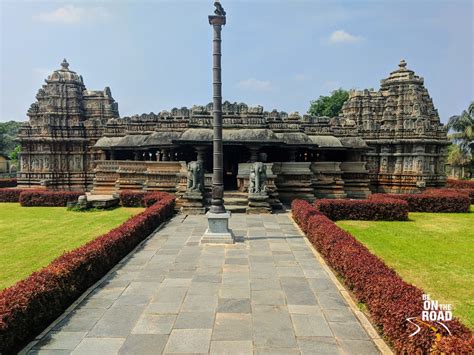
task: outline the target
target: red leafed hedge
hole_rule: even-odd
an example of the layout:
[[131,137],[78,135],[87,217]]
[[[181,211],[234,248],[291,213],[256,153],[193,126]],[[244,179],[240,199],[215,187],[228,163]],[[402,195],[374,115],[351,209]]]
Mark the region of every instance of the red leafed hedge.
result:
[[79,196],[83,195],[83,192],[61,191],[37,190],[24,190],[20,195],[19,200],[20,204],[24,207],[40,206],[51,207],[62,207],[66,206],[68,202],[77,202]]
[[157,191],[153,192],[147,191],[140,191],[124,190],[119,194],[121,205],[125,207],[148,207],[152,205],[156,202],[164,197],[169,195],[168,193],[164,192]]
[[143,212],[131,218],[118,227],[88,243],[83,246],[66,253],[56,259],[46,267],[12,286],[0,292],[0,353],[12,353],[18,350],[55,319],[78,297],[105,274],[140,242],[153,232],[156,228],[174,212],[174,197],[169,194],[162,194],[162,198]]
[[447,190],[438,190],[430,193],[414,194],[401,194],[397,195],[381,194],[374,194],[368,197],[371,200],[378,200],[382,198],[388,198],[386,197],[407,201],[409,210],[411,212],[447,212],[462,213],[469,212],[470,208],[470,199],[466,194],[454,192]]
[[20,189],[10,188],[1,188],[0,191],[0,202],[19,202],[20,194],[25,190]]
[[143,204],[145,207],[149,207],[156,203],[157,202],[170,195],[170,194],[165,192],[161,192],[157,191],[158,192],[151,192],[145,195],[143,199]]
[[295,200],[292,205],[293,216],[311,242],[323,256],[331,267],[342,276],[347,287],[351,289],[358,300],[365,303],[375,324],[381,328],[385,337],[389,339],[397,352],[402,353],[427,353],[433,350],[442,351],[449,353],[468,353],[472,351],[473,337],[471,331],[457,320],[445,322],[453,336],[443,335],[441,342],[437,343],[436,334],[426,327],[422,327],[420,332],[415,336],[409,337],[416,329],[405,320],[410,317],[420,316],[423,309],[422,298],[423,291],[418,288],[403,281],[394,270],[386,266],[383,261],[374,255],[351,235],[338,227],[328,218],[317,211],[313,206],[306,202]]
[[446,186],[446,187],[451,188],[462,188],[460,189],[469,188],[474,189],[474,180],[461,180],[451,179],[447,179]]
[[405,201],[389,198],[380,198],[375,200],[357,200],[335,199],[323,199],[316,201],[315,205],[316,209],[332,220],[408,220],[408,205]]
[[443,188],[439,189],[434,188],[430,188],[425,191],[425,193],[435,194],[440,192],[445,191],[462,194],[465,194],[469,196],[471,200],[471,204],[474,204],[474,188]]
[[1,178],[0,181],[0,188],[15,187],[17,186],[17,179],[15,178],[5,178],[7,179]]
[[122,190],[119,195],[121,204],[121,205],[125,207],[145,207],[144,202],[144,197],[150,192],[142,191]]

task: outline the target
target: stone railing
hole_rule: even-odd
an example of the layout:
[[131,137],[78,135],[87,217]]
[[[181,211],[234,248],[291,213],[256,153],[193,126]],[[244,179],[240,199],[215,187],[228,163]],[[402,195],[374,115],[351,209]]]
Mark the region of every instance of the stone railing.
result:
[[109,161],[96,161],[96,175],[92,192],[94,194],[113,194],[126,189],[136,190],[176,192],[179,184],[185,162],[171,162],[129,161],[107,160]]

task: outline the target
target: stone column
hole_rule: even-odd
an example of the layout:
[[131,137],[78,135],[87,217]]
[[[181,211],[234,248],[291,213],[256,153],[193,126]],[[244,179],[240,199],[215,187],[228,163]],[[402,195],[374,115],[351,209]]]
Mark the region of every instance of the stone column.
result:
[[[222,97],[221,66],[221,33],[222,27],[226,22],[225,12],[221,11],[217,6],[214,16],[209,16],[209,22],[213,28],[213,167],[212,190],[212,196],[210,213],[226,213],[223,198],[223,154],[222,131]],[[218,1],[215,3],[221,5]]]
[[164,149],[166,148],[162,149],[162,161],[169,161],[169,149]]
[[250,162],[253,163],[258,161],[258,155],[259,147],[249,147],[250,153]]
[[197,146],[195,148],[197,155],[197,161],[204,161],[205,159],[205,155],[207,148],[204,146]]
[[288,149],[289,157],[289,162],[295,162],[296,160],[296,149],[294,148],[290,148]]
[[225,12],[220,2],[217,0],[213,3],[216,8],[213,15],[209,16],[209,22],[213,28],[213,127],[213,166],[212,195],[211,206],[208,215],[208,228],[201,239],[201,243],[234,244],[234,238],[228,227],[228,221],[231,214],[225,211],[223,195],[224,191],[223,180],[223,154],[222,131],[222,96],[221,89],[222,85],[221,80],[221,31],[222,27],[226,22]]
[[156,161],[160,161],[160,150],[157,150],[155,154],[156,158]]
[[139,157],[139,152],[138,151],[134,151],[134,161],[139,161],[140,160]]

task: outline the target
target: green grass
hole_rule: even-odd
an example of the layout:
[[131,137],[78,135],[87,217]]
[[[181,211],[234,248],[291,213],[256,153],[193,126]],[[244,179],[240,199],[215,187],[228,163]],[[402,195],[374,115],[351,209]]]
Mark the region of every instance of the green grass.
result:
[[133,215],[144,210],[139,208],[119,208],[107,211],[81,212],[72,212],[60,207],[22,207],[16,203],[0,203],[0,290],[7,287],[24,278],[33,272],[49,264],[52,260],[61,255],[64,251],[68,251],[80,246],[119,225]]
[[381,258],[391,267],[395,269],[404,280],[419,287],[442,303],[451,303],[454,308],[453,315],[459,317],[465,325],[474,330],[474,205],[471,205],[471,213],[458,214],[452,213],[409,213],[409,221],[403,222],[353,221],[338,221],[337,225],[349,232],[370,249],[373,253]]

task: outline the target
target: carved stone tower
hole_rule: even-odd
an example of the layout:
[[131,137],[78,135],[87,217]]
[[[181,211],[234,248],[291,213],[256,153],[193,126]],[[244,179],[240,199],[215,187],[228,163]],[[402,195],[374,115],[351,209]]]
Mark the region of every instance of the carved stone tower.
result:
[[381,80],[381,87],[378,92],[366,90],[362,91],[352,91],[347,102],[343,106],[343,119],[354,121],[359,128],[359,134],[373,150],[365,156],[370,173],[372,186],[375,191],[396,193],[415,192],[426,187],[444,186],[445,180],[444,166],[445,162],[446,147],[449,143],[446,136],[446,128],[440,123],[440,119],[427,90],[424,85],[424,79],[416,75],[412,70],[408,69],[405,61],[401,59],[398,69],[390,73],[388,78]]
[[82,77],[75,72],[69,69],[69,63],[64,59],[61,64],[61,68],[55,71],[45,80],[45,84],[38,92],[36,96],[37,101],[33,103],[28,111],[29,121],[22,126],[18,138],[22,148],[20,161],[19,185],[25,187],[43,186],[54,189],[85,190],[92,184],[94,155],[91,149],[97,140],[102,136],[104,127],[108,119],[119,117],[118,106],[111,95],[110,89],[106,87],[103,91],[90,91],[85,88]]

